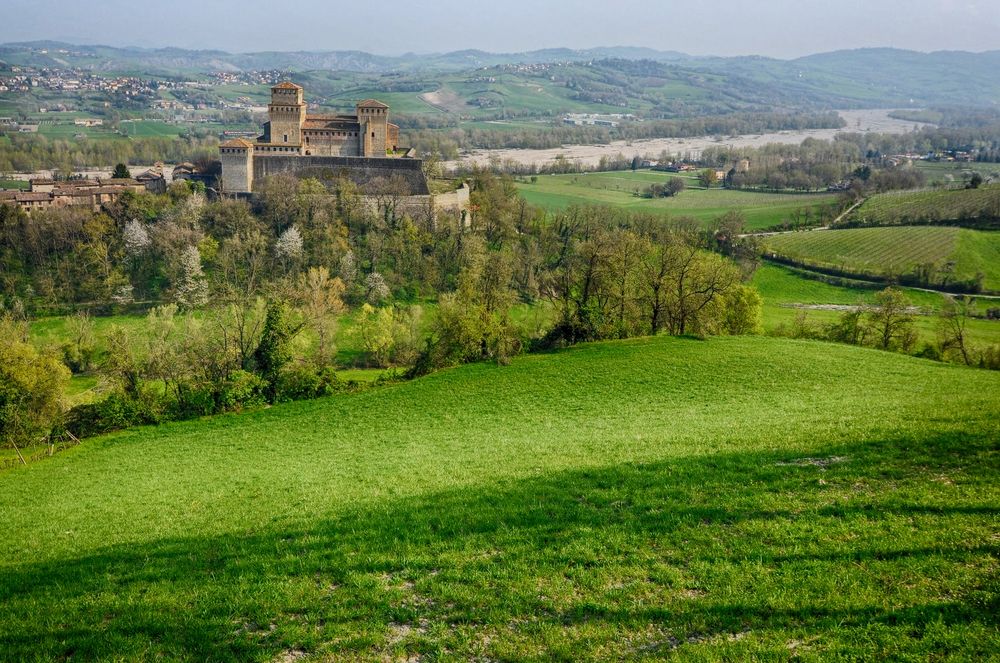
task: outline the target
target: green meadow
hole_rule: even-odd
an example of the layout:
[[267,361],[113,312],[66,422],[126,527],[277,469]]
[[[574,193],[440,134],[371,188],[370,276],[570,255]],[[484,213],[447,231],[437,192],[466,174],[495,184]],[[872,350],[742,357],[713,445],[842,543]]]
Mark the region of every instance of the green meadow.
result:
[[265,661],[284,660],[906,660],[991,658],[1000,648],[996,526],[1000,501],[1000,375],[849,346],[755,337],[700,340],[660,337],[579,346],[561,352],[517,357],[510,366],[474,364],[396,385],[236,415],[134,430],[91,440],[49,459],[0,473],[0,659],[23,661],[64,659]]
[[[807,278],[795,270],[787,267],[765,263],[755,273],[752,284],[761,294],[763,301],[763,323],[765,332],[771,333],[792,325],[797,317],[804,314],[808,322],[816,324],[833,323],[843,311],[818,308],[826,305],[849,306],[869,304],[873,302],[877,287],[849,287],[833,285],[811,278]],[[939,339],[939,321],[936,315],[940,310],[944,301],[942,295],[918,289],[903,288],[912,306],[919,308],[923,314],[915,316],[914,325],[919,337],[919,343],[933,344]],[[977,318],[969,320],[967,330],[969,341],[973,346],[1000,345],[1000,321]],[[974,307],[981,316],[988,307],[997,306],[999,302],[993,299],[979,299]]]
[[837,201],[834,194],[779,194],[737,191],[719,188],[706,189],[700,188],[695,177],[683,176],[688,188],[673,198],[644,199],[637,194],[655,183],[663,184],[676,174],[646,170],[558,175],[540,175],[535,182],[522,182],[517,185],[520,193],[528,202],[552,210],[562,209],[573,204],[603,204],[634,211],[689,217],[707,222],[732,210],[740,210],[746,217],[748,227],[752,229],[768,228],[790,220],[807,209],[816,214]]
[[928,183],[932,185],[958,183],[969,177],[973,173],[979,173],[985,177],[1000,177],[1000,167],[996,164],[984,163],[915,161],[912,166],[926,175]]

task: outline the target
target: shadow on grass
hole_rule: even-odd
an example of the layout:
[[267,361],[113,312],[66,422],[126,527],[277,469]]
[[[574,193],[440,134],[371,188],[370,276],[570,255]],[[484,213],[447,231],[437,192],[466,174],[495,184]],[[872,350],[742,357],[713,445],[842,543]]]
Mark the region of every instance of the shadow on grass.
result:
[[[597,640],[611,640],[655,626],[688,643],[693,635],[752,632],[809,633],[834,643],[848,629],[886,628],[903,640],[918,637],[928,625],[993,624],[1000,611],[995,570],[968,571],[999,550],[994,539],[943,541],[938,536],[956,526],[988,531],[1000,515],[997,502],[941,501],[926,468],[957,473],[977,467],[968,480],[996,484],[996,442],[988,436],[961,436],[909,439],[828,451],[848,461],[825,468],[779,465],[788,455],[754,453],[685,458],[667,463],[586,470],[524,480],[505,487],[448,492],[347,512],[340,518],[286,530],[179,539],[116,547],[47,564],[22,559],[0,569],[0,660],[105,659],[269,660],[292,649],[367,659],[397,648],[433,655],[445,650],[464,657],[491,646],[475,634],[492,631],[494,644],[508,635],[544,643],[547,629],[598,628]],[[934,574],[947,596],[916,597],[904,584]],[[894,491],[852,492],[859,482],[877,488],[891,475]],[[857,538],[838,539],[846,530]]]

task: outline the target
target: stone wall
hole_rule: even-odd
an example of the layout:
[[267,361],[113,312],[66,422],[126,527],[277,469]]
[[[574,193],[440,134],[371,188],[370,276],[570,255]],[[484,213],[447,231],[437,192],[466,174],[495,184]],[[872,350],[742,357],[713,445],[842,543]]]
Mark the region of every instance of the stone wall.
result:
[[[267,177],[280,174],[293,174],[300,178],[313,177],[322,180],[332,180],[343,176],[349,179],[363,189],[378,178],[388,179],[398,175],[408,186],[407,195],[429,195],[426,179],[422,170],[422,160],[416,159],[342,157],[304,156],[258,156],[253,161],[253,181],[258,182]],[[227,161],[224,168],[230,168]]]
[[249,192],[252,188],[249,151],[245,149],[231,148],[220,148],[220,158],[222,165],[222,190],[227,193]]
[[[442,194],[430,195],[417,195],[409,196],[399,201],[399,212],[408,214],[415,219],[426,217],[429,213],[433,214],[439,224],[443,217],[450,217],[467,227],[471,225],[470,192],[470,186],[466,183],[456,190]],[[374,210],[378,210],[379,201],[377,197],[366,196],[362,199]]]
[[309,143],[303,147],[314,156],[360,156],[359,138],[355,136],[323,136],[307,130],[305,134],[309,136]]

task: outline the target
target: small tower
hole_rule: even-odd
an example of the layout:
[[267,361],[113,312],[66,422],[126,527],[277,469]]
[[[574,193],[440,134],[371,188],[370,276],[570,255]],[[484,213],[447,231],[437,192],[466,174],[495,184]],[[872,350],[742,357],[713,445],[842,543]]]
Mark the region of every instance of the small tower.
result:
[[219,148],[222,165],[222,194],[251,193],[253,184],[253,172],[254,144],[246,139],[237,138],[221,144]]
[[358,121],[362,134],[360,143],[361,149],[361,156],[368,157],[385,157],[388,143],[387,139],[388,125],[388,114],[389,106],[374,99],[368,99],[358,103],[356,108]]
[[302,146],[302,128],[305,122],[307,110],[302,87],[290,82],[286,81],[271,87],[271,102],[268,109],[270,134],[269,139],[270,143],[292,146]]

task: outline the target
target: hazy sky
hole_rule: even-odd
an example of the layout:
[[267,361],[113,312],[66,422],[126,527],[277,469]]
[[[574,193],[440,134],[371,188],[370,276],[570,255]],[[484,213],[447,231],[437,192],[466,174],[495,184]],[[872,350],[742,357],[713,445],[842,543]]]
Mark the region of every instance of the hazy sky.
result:
[[[263,50],[359,50],[392,55],[408,52],[440,52],[471,48],[504,52],[563,46],[574,48],[625,45],[716,55],[757,54],[784,58],[843,48],[883,46],[921,50],[1000,50],[1000,0],[667,0],[449,0],[430,2],[418,0],[203,0],[195,3],[133,0],[0,0],[0,42],[46,39],[114,45],[171,46],[239,52]],[[277,8],[289,15],[287,19],[276,21]]]

